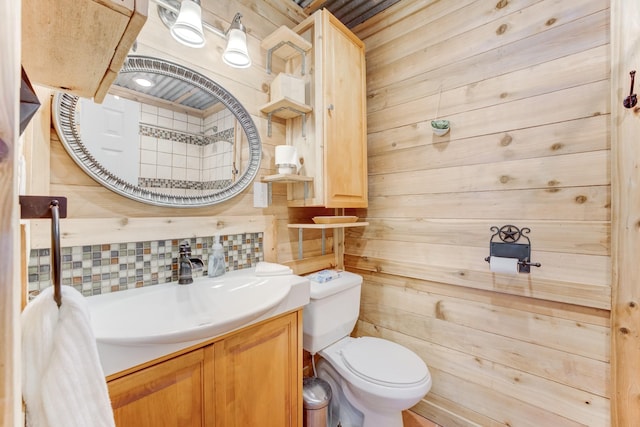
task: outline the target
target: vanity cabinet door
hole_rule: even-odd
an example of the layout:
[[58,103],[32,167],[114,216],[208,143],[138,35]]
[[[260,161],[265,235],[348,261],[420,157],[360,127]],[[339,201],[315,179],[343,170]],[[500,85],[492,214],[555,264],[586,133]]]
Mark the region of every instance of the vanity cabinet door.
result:
[[208,346],[157,364],[109,382],[108,386],[117,427],[195,427],[214,426],[213,402],[206,402],[205,395],[212,396],[212,391],[206,387],[212,387],[213,379],[208,377],[213,375],[213,346]]
[[272,427],[302,427],[301,397],[302,387],[301,344],[301,337],[297,328],[299,311],[249,328],[214,344],[215,350],[215,387],[216,427],[244,427],[249,426]]

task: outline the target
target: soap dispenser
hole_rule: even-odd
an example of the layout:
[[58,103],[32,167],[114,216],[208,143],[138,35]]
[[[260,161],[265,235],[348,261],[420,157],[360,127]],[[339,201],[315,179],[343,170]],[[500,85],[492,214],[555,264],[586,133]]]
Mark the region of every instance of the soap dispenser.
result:
[[208,277],[215,277],[220,276],[224,274],[226,270],[224,250],[222,245],[219,241],[219,236],[215,236],[214,241],[212,252],[209,257],[208,264]]

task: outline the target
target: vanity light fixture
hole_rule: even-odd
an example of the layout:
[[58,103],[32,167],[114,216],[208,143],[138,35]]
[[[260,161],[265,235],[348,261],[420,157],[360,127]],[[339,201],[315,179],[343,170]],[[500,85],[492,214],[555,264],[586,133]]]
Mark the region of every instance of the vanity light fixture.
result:
[[205,43],[203,28],[227,40],[227,45],[223,54],[223,60],[227,65],[237,68],[247,68],[252,64],[248,52],[246,37],[246,29],[240,20],[243,15],[236,13],[228,29],[223,31],[201,20],[201,0],[158,0],[154,0],[158,5],[158,13],[162,21],[170,30],[173,37],[179,42],[187,46],[196,48],[203,47]]
[[203,31],[200,0],[183,0],[180,5],[180,12],[170,29],[172,36],[179,42],[190,47],[199,48],[205,46],[205,39]]
[[228,40],[227,45],[222,57],[224,62],[231,67],[242,68],[248,68],[251,64],[251,60],[248,53],[246,38],[246,29],[240,20],[242,15],[240,13],[236,13],[230,26],[226,33],[225,33]]

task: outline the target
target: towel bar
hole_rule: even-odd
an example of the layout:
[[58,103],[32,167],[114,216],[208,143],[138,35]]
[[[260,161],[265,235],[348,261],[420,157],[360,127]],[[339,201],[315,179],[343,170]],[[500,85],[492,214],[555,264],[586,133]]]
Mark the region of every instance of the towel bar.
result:
[[67,201],[66,197],[41,196],[19,196],[19,201],[21,209],[21,219],[51,219],[51,236],[52,274],[54,290],[54,300],[59,308],[62,302],[61,289],[61,278],[60,233],[59,219],[67,217]]

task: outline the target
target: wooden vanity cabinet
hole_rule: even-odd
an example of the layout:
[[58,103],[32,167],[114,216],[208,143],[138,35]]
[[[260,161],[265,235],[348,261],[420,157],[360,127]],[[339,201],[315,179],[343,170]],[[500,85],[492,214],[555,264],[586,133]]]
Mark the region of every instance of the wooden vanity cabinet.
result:
[[302,357],[301,338],[296,315],[289,315],[245,330],[214,344],[215,350],[215,387],[216,427],[241,427],[250,426],[273,427],[302,427],[301,417],[302,411],[301,401],[302,391]]
[[250,426],[273,427],[302,427],[302,311],[297,311],[274,318],[240,330],[207,343],[201,347],[107,382],[117,427],[241,427]]
[[92,98],[97,102],[101,102],[112,84],[135,40],[146,20],[148,11],[148,0],[22,0],[22,64],[31,82],[70,92],[81,97]]
[[213,345],[203,349],[196,350],[111,381],[108,384],[116,426],[121,427],[150,427],[215,426],[214,421],[215,414],[213,405],[208,405],[206,398],[212,394],[213,379],[207,380],[213,371]]
[[307,102],[314,110],[307,114],[304,133],[302,127],[302,116],[287,120],[287,144],[296,146],[298,153],[304,160],[302,174],[313,178],[311,189],[305,197],[304,185],[296,184],[288,186],[288,205],[292,207],[319,206],[330,208],[359,208],[368,206],[367,189],[366,103],[366,88],[364,43],[329,12],[323,8],[312,15],[292,30],[313,44],[306,56],[306,69],[304,75],[300,71],[302,61],[300,56],[296,56],[287,61],[288,72],[304,77],[308,91]]

